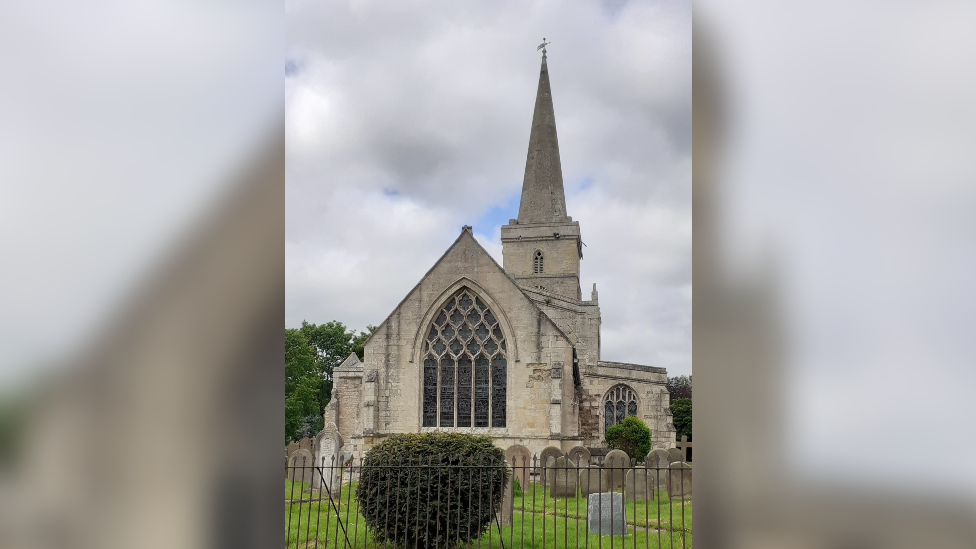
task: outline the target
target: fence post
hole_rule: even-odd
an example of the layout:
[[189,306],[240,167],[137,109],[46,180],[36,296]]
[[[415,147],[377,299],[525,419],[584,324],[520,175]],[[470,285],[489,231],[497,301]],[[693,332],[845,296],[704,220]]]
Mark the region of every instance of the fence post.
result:
[[[513,523],[514,491],[514,483],[515,475],[513,469],[511,477],[506,482],[502,497],[501,514],[501,525],[504,527],[511,527]],[[505,461],[505,469],[508,469],[507,461]]]

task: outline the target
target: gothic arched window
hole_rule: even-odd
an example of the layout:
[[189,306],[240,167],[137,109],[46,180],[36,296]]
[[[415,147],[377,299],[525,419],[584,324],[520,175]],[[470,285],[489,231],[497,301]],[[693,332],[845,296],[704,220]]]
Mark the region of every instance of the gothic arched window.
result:
[[622,422],[626,416],[637,416],[637,398],[636,391],[626,385],[621,384],[614,387],[609,391],[605,397],[604,409],[605,415],[605,430]]
[[544,272],[544,260],[543,255],[541,251],[536,251],[534,257],[534,273],[538,274]]
[[492,311],[470,291],[462,289],[449,299],[425,333],[423,371],[423,402],[422,423],[423,427],[506,427],[507,348],[500,326]]

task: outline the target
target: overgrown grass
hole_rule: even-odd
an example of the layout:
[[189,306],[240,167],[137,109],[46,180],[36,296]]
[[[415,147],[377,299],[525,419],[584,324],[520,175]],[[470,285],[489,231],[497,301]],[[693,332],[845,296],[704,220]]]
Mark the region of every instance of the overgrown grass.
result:
[[[523,489],[524,497],[515,498],[513,526],[500,529],[504,549],[520,549],[524,547],[552,547],[556,549],[585,548],[626,548],[691,547],[691,501],[685,501],[683,512],[681,502],[668,502],[666,494],[657,494],[657,499],[650,502],[627,502],[628,533],[625,537],[586,535],[586,500],[579,497],[579,509],[575,498],[547,498],[543,505],[543,488],[531,483]],[[348,547],[394,549],[375,541],[365,527],[363,519],[359,514],[355,496],[356,483],[343,486],[341,494],[335,494],[331,505],[327,494],[309,494],[307,483],[293,483],[286,480],[285,499],[295,502],[286,506],[287,547],[344,547],[348,538]],[[488,533],[470,544],[471,548],[501,549],[498,526],[494,524]],[[537,499],[532,504],[533,493]]]

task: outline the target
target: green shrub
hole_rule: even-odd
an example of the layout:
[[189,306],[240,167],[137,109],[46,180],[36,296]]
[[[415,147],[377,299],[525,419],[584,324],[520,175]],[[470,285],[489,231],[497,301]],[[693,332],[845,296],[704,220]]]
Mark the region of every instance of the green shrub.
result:
[[624,451],[632,458],[636,458],[638,462],[642,462],[650,451],[651,447],[651,433],[648,427],[636,417],[631,416],[625,418],[620,424],[610,427],[606,433],[606,441],[611,449],[618,449]]
[[445,548],[456,547],[478,538],[488,529],[494,516],[500,509],[503,489],[510,473],[505,464],[504,451],[494,446],[490,437],[451,433],[396,434],[371,449],[363,459],[363,467],[356,493],[359,509],[376,540],[406,547]]

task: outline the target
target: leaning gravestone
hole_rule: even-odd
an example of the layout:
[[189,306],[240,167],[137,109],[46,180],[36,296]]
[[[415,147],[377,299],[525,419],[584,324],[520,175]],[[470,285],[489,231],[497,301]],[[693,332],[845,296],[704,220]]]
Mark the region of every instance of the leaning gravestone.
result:
[[311,453],[307,450],[301,448],[292,453],[289,463],[290,469],[288,479],[297,482],[310,482],[312,479],[313,457]]
[[653,495],[655,487],[654,482],[654,471],[639,466],[627,471],[625,480],[624,489],[625,498],[629,501],[650,501],[649,494]]
[[692,499],[692,467],[688,463],[682,462],[675,462],[670,465],[669,474],[667,478],[667,490],[670,499]]
[[675,448],[668,449],[670,457],[671,463],[683,461],[683,453],[681,449]]
[[326,488],[330,491],[336,487],[339,482],[340,469],[337,455],[344,443],[335,423],[330,422],[315,436],[314,445],[316,449],[316,468],[313,475],[313,487],[317,489]]
[[590,466],[580,470],[579,479],[580,492],[582,497],[587,497],[591,494],[599,493],[610,489],[609,472],[597,466]]
[[591,454],[587,448],[582,446],[576,446],[568,452],[571,459],[577,462],[580,467],[585,467],[590,464]]
[[553,462],[557,458],[563,455],[562,451],[559,449],[551,446],[546,448],[540,453],[539,458],[538,465],[541,470],[540,472],[541,476],[541,481],[544,486],[547,485],[547,469],[551,466],[548,459],[552,458]]
[[528,486],[529,475],[529,471],[532,466],[532,461],[530,452],[525,446],[519,445],[513,445],[507,449],[505,454],[507,463],[513,468],[513,476],[518,479],[520,485],[523,489]]
[[589,495],[587,499],[587,526],[589,534],[604,535],[626,535],[626,518],[624,510],[623,494],[617,493],[595,493]]
[[576,463],[565,457],[560,457],[554,460],[554,466],[549,470],[550,480],[549,489],[551,497],[575,497],[577,491],[578,473]]
[[615,491],[622,491],[626,471],[630,466],[630,459],[628,455],[621,450],[611,450],[606,456],[601,467],[608,470],[610,474],[610,490]]

